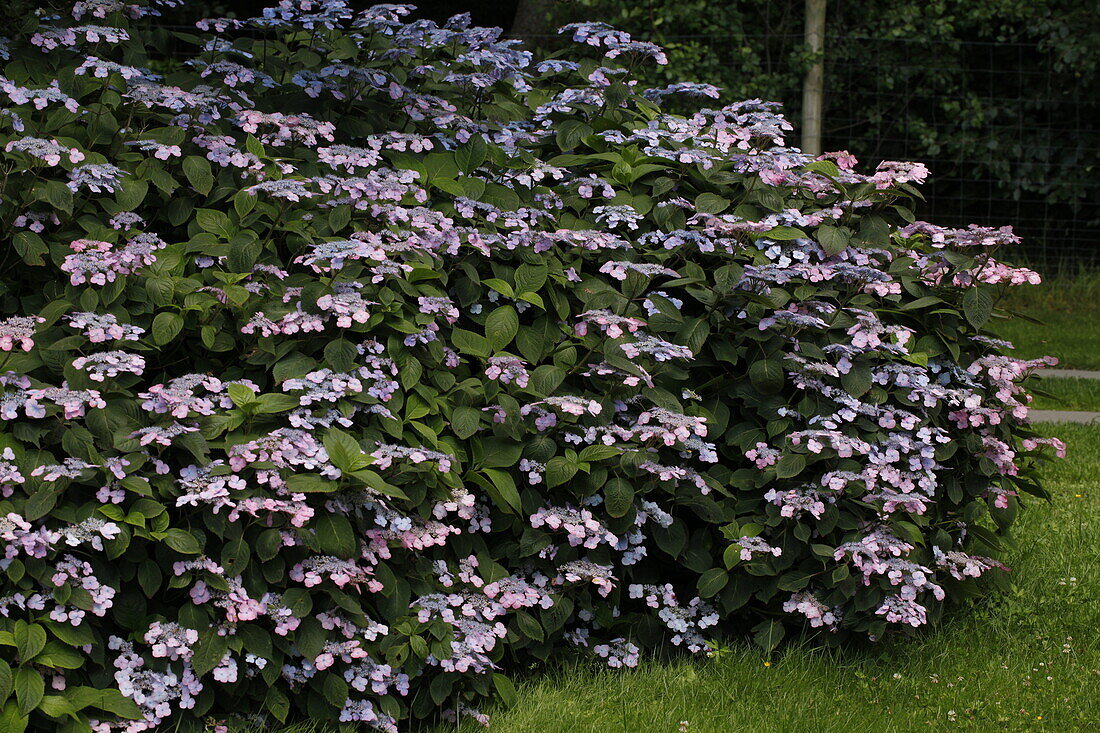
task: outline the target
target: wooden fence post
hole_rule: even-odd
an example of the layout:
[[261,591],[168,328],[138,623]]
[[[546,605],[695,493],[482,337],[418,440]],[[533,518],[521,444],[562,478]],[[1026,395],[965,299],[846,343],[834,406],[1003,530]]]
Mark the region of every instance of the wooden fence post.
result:
[[803,152],[815,156],[820,155],[822,151],[821,135],[824,86],[824,45],[826,10],[826,0],[805,0],[805,42],[809,51],[815,58],[805,75],[803,89],[802,131],[801,146]]

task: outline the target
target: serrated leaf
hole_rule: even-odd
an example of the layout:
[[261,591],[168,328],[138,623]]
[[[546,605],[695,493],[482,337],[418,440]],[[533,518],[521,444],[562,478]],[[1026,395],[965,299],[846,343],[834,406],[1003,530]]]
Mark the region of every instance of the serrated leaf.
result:
[[29,723],[29,718],[20,712],[15,701],[10,701],[0,712],[0,729],[6,733],[24,733]]
[[617,478],[609,480],[603,489],[605,508],[609,515],[616,518],[625,516],[633,506],[635,491],[627,480]]
[[513,477],[509,473],[491,468],[486,468],[481,471],[488,479],[489,486],[486,486],[498,504],[503,504],[503,508],[510,509],[513,513],[520,514],[522,509],[520,496]]
[[841,375],[841,382],[845,390],[853,397],[860,397],[865,394],[871,389],[873,382],[873,376],[870,364],[863,362],[859,362],[851,366],[848,372]]
[[542,641],[545,637],[544,631],[540,623],[534,616],[527,612],[522,610],[516,610],[514,614],[520,633],[527,637],[536,641]]
[[326,675],[322,687],[322,691],[325,698],[330,704],[337,708],[342,708],[348,698],[349,688],[347,683],[340,675],[331,673]]
[[985,287],[975,286],[967,291],[962,300],[963,309],[966,320],[973,326],[978,329],[982,328],[989,319],[992,313],[993,303],[993,296]]
[[6,700],[13,690],[13,674],[10,665],[5,661],[0,658],[0,703]]
[[706,598],[713,597],[725,587],[729,580],[729,575],[724,569],[718,568],[711,568],[702,573],[699,578],[697,584],[697,588],[701,597]]
[[212,631],[201,632],[199,640],[193,648],[193,654],[190,662],[196,675],[200,677],[212,671],[222,660],[228,650],[228,638]]
[[358,351],[355,345],[346,339],[340,339],[329,343],[325,346],[324,354],[326,366],[337,372],[350,372],[358,355]]
[[44,695],[45,685],[44,680],[40,673],[31,667],[21,667],[15,670],[13,686],[18,704],[19,711],[24,715],[28,714],[38,706]]
[[268,711],[281,723],[286,722],[290,707],[289,699],[275,686],[269,686],[264,700],[263,707]]
[[173,312],[160,312],[154,319],[151,330],[154,343],[157,345],[163,345],[172,341],[180,332],[183,326],[183,318],[179,313]]
[[184,158],[182,166],[185,176],[190,184],[195,190],[204,195],[208,194],[213,186],[214,180],[209,161],[203,157],[192,155]]
[[785,630],[782,623],[778,621],[771,620],[762,622],[753,627],[753,641],[766,653],[771,653],[779,644],[785,636]]
[[513,707],[518,700],[518,693],[512,681],[505,675],[498,673],[493,673],[493,677],[494,687],[501,700],[506,707]]
[[451,428],[457,437],[463,439],[467,439],[473,436],[479,429],[482,415],[481,411],[475,408],[467,406],[458,406],[452,411],[451,418]]
[[778,478],[790,478],[799,475],[805,468],[806,464],[806,460],[804,456],[800,454],[788,454],[783,456],[776,465],[776,474]]
[[12,243],[16,251],[27,265],[44,265],[42,255],[49,253],[48,247],[38,234],[28,231],[18,231],[12,237]]
[[728,208],[731,202],[727,199],[712,193],[703,193],[695,198],[695,205],[696,209],[699,213],[714,214],[720,213]]
[[235,383],[228,385],[227,391],[233,404],[239,407],[252,404],[256,401],[256,393],[249,387],[243,384]]
[[584,138],[593,134],[593,129],[582,121],[575,119],[566,119],[557,124],[556,142],[560,150],[567,152],[573,150],[580,142]]
[[357,459],[362,455],[362,451],[357,441],[349,434],[337,428],[330,428],[322,440],[330,460],[336,467],[345,472],[354,471],[361,467]]
[[485,334],[493,349],[497,351],[503,350],[515,338],[519,330],[519,319],[515,308],[509,305],[505,305],[497,308],[487,317],[485,327]]
[[481,134],[475,134],[464,144],[455,149],[455,163],[463,172],[471,173],[488,158],[488,146]]
[[452,344],[459,352],[485,358],[490,356],[492,352],[492,348],[490,342],[484,337],[471,331],[459,328],[453,328],[451,340]]
[[166,531],[164,541],[171,549],[182,554],[191,555],[195,555],[200,553],[202,548],[197,539],[190,533],[178,528],[174,528]]
[[198,209],[195,213],[195,221],[203,231],[216,234],[227,240],[231,235],[230,222],[228,215],[221,211],[210,209]]
[[556,456],[547,461],[544,480],[548,489],[563,484],[571,479],[578,472],[578,466],[572,461],[562,456]]
[[27,662],[34,658],[45,646],[47,638],[45,629],[37,624],[29,624],[21,619],[16,621],[13,630],[13,634],[16,648],[22,661]]
[[762,237],[779,241],[793,240],[807,237],[806,233],[799,229],[787,226],[777,226],[763,233]]
[[348,519],[340,514],[323,513],[310,524],[316,535],[317,545],[322,554],[328,554],[343,558],[352,558],[358,553],[359,545],[356,535]]
[[828,224],[823,224],[816,229],[817,240],[824,250],[830,257],[838,254],[846,249],[850,243],[851,239],[851,231],[845,227],[841,227]]
[[781,390],[784,382],[784,370],[781,362],[777,359],[770,358],[756,361],[749,366],[749,378],[752,385],[765,394],[773,394]]

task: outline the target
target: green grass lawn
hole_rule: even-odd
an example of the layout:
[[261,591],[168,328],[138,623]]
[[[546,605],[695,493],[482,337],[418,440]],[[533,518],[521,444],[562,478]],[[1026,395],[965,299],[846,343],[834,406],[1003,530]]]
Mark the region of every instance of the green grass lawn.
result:
[[[830,653],[797,647],[788,648],[767,664],[762,653],[736,641],[716,658],[644,663],[637,671],[615,672],[576,662],[520,684],[520,703],[510,710],[493,710],[492,731],[502,733],[635,733],[678,733],[684,720],[686,732],[897,732],[918,730],[1023,731],[1094,731],[1100,719],[1100,487],[1100,426],[1048,425],[1042,429],[1067,441],[1070,456],[1046,469],[1046,481],[1055,498],[1052,504],[1031,500],[1017,528],[1015,550],[1007,557],[1016,583],[1014,591],[968,608],[957,609],[950,622],[914,640],[894,640],[868,650]],[[311,733],[332,730],[308,725],[284,729],[284,733]]]
[[1037,286],[1020,286],[1011,290],[1000,305],[1041,320],[1043,325],[1034,324],[1019,318],[992,321],[990,328],[1016,345],[1018,356],[1029,359],[1049,355],[1059,358],[1061,368],[1100,369],[1100,275],[1093,274],[1069,279],[1054,279]]
[[1100,411],[1100,380],[1072,378],[1045,378],[1034,383],[1036,387],[1053,395],[1049,397],[1036,395],[1031,407],[1042,410],[1067,410]]

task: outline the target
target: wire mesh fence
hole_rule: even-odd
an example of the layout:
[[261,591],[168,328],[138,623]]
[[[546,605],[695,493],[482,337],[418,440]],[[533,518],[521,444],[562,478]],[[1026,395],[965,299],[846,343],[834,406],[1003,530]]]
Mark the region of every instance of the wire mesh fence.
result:
[[[870,167],[881,160],[916,160],[925,163],[933,173],[921,190],[928,199],[919,215],[943,225],[1012,225],[1025,241],[1016,257],[1050,273],[1070,274],[1083,270],[1100,271],[1100,90],[1089,86],[1097,75],[1077,75],[1040,43],[918,38],[879,38],[834,33],[826,35],[823,143],[825,150],[848,150]],[[657,40],[667,48],[689,48],[709,54],[726,79],[694,79],[729,87],[731,77],[740,79],[732,94],[781,101],[797,126],[801,117],[801,73],[805,60],[802,34],[786,32],[798,19],[782,18],[761,33],[721,35],[664,35]],[[544,53],[576,46],[557,34],[524,37]],[[751,48],[751,70],[738,74]]]
[[[1100,268],[1100,89],[1065,81],[1074,77],[1039,43],[875,38],[833,34],[826,37],[823,144],[826,150],[847,149],[870,166],[881,160],[919,160],[933,171],[922,192],[929,198],[920,215],[941,225],[1012,225],[1025,241],[1017,257],[1051,272],[1069,273]],[[783,102],[789,117],[799,123],[802,87],[781,67],[790,66],[803,41],[801,34],[768,34],[755,36],[665,36],[664,44],[703,44],[718,58],[744,58],[734,44],[750,43],[759,50],[762,84],[746,86],[753,94]]]

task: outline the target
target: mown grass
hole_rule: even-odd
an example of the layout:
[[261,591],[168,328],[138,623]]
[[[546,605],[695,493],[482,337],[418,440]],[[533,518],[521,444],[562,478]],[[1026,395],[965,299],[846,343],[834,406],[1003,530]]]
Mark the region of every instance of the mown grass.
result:
[[[1032,501],[1023,513],[1008,558],[1016,584],[1012,591],[955,612],[948,623],[915,639],[890,641],[869,649],[829,652],[793,645],[770,661],[759,652],[737,641],[713,659],[650,662],[633,671],[613,672],[574,662],[520,684],[519,703],[511,710],[494,709],[491,731],[502,733],[679,733],[758,731],[844,733],[861,730],[885,733],[918,730],[1019,731],[1096,731],[1100,715],[1100,492],[1095,476],[1100,475],[1100,426],[1048,425],[1043,430],[1068,442],[1069,457],[1046,468],[1045,478],[1054,502]],[[281,729],[282,733],[326,733],[332,729],[309,724]]]
[[1036,395],[1031,407],[1041,410],[1061,410],[1100,411],[1100,380],[1075,378],[1045,378],[1034,383],[1037,388],[1051,395],[1047,396]]
[[1036,286],[1022,286],[1010,289],[999,305],[1040,320],[1041,324],[1032,323],[1021,318],[999,319],[991,322],[990,327],[1002,337],[1012,341],[1017,348],[1016,355],[1030,359],[1046,355],[1056,356],[1065,368],[1100,369],[1100,274],[1092,273],[1070,278],[1057,278]]

